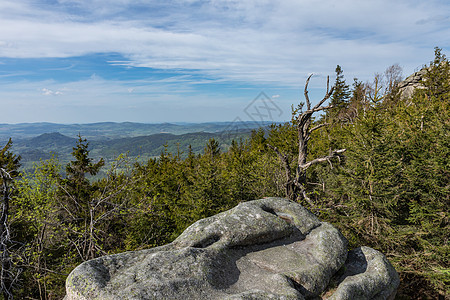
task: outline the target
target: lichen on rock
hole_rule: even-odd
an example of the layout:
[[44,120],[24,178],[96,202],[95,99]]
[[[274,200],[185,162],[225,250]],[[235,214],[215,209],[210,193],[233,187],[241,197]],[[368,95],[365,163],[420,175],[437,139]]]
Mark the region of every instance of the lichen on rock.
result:
[[[347,249],[347,241],[338,230],[326,222],[322,222],[310,212],[298,204],[282,198],[265,198],[242,203],[230,210],[196,222],[189,227],[172,243],[151,249],[106,256],[85,262],[73,270],[66,282],[67,300],[96,299],[304,299],[319,298],[327,289],[330,282],[345,264],[347,270],[339,280],[340,284],[329,299],[352,299],[358,295],[367,295],[368,299],[388,299],[395,291],[398,285],[397,273],[382,254],[372,249],[364,247],[349,253]],[[365,258],[366,268],[362,267]]]

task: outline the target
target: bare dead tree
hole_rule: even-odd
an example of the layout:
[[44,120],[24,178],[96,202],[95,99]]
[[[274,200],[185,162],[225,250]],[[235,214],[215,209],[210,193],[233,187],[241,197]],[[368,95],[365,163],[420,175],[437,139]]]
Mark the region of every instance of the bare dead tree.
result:
[[13,287],[17,280],[18,273],[13,270],[9,248],[12,244],[9,227],[9,222],[8,218],[10,213],[9,210],[9,205],[11,194],[11,189],[9,184],[12,180],[11,174],[4,169],[0,167],[0,177],[2,185],[2,195],[0,225],[0,258],[1,262],[0,279],[0,288],[4,299],[13,299]]
[[332,108],[332,105],[322,106],[332,95],[334,88],[329,89],[329,77],[327,77],[327,91],[323,99],[316,105],[312,108],[308,93],[308,86],[312,75],[310,75],[306,81],[304,92],[307,107],[306,111],[298,110],[293,110],[293,123],[296,127],[298,140],[298,154],[294,175],[291,168],[291,159],[288,154],[282,152],[275,146],[268,144],[268,147],[272,149],[278,156],[284,167],[287,180],[285,184],[286,193],[286,197],[294,201],[299,201],[306,200],[312,207],[314,204],[308,196],[306,190],[306,170],[313,165],[321,163],[328,163],[332,166],[332,159],[340,159],[343,155],[346,149],[340,149],[331,151],[329,155],[311,160],[307,162],[308,148],[308,143],[311,137],[312,132],[330,124],[328,123],[322,123],[311,128],[312,122],[312,117],[314,113],[326,110]]

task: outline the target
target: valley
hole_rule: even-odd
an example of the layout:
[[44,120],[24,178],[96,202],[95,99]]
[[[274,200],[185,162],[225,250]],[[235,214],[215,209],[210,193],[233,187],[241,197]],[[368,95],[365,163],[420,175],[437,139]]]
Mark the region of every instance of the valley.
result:
[[[251,130],[259,127],[261,123],[253,122],[244,122],[234,123],[230,122],[212,123],[181,123],[177,124],[167,123],[162,124],[124,123],[106,123],[78,124],[69,125],[48,123],[0,124],[0,144],[5,144],[11,136],[13,143],[13,151],[22,157],[22,170],[31,170],[35,164],[41,160],[45,160],[55,157],[64,165],[70,161],[72,149],[76,144],[79,134],[89,142],[89,148],[91,156],[95,161],[103,158],[108,163],[112,162],[121,154],[127,154],[129,158],[142,162],[153,157],[157,157],[164,151],[186,157],[191,146],[192,152],[197,154],[202,152],[209,139],[214,138],[220,143],[222,150],[227,150],[232,140],[246,139],[250,136]],[[264,126],[270,126],[267,122]]]

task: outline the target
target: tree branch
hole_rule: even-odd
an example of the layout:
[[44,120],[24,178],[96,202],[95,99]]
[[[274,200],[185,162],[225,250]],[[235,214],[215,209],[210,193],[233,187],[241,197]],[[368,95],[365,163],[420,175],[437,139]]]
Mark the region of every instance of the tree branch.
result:
[[329,123],[324,123],[319,125],[318,125],[309,130],[308,135],[312,133],[312,132],[325,126],[329,125]]
[[340,156],[342,156],[342,153],[346,151],[346,149],[338,149],[340,150],[335,150],[329,155],[324,157],[318,158],[315,159],[300,166],[304,171],[312,165],[320,163],[327,162],[331,163],[329,159],[336,158],[340,159]]
[[289,160],[287,156],[279,151],[278,148],[268,144],[267,146],[276,152],[280,160],[283,162],[286,173],[287,181],[285,185],[287,197],[294,201],[299,201],[304,200],[308,202],[311,207],[315,207],[313,201],[308,197],[305,186],[307,178],[305,170],[312,165],[324,162],[328,162],[332,167],[331,160],[333,158],[339,158],[346,149],[335,150],[328,156],[315,159],[307,163],[308,147],[308,141],[310,140],[312,132],[329,124],[327,123],[317,125],[310,129],[313,122],[312,117],[314,113],[332,108],[334,105],[322,106],[331,96],[334,90],[333,86],[330,90],[329,75],[327,78],[327,90],[325,95],[321,101],[311,109],[311,102],[308,93],[308,86],[313,74],[308,76],[305,84],[304,93],[307,107],[306,111],[302,111],[301,108],[293,110],[292,121],[292,125],[296,127],[298,140],[298,154],[297,163],[295,168],[296,172],[295,177],[293,177]]
[[278,156],[283,163],[284,165],[287,178],[287,180],[288,182],[292,180],[292,174],[289,162],[288,156],[284,154],[281,153],[278,148],[273,146],[269,144],[267,144],[267,146],[277,153]]
[[311,78],[313,75],[314,74],[310,74],[306,81],[305,85],[304,94],[306,101],[307,105],[307,109],[309,110],[311,109],[311,105],[310,100],[308,94],[308,88],[309,82]]
[[320,107],[324,102],[330,98],[333,92],[335,87],[333,86],[329,91],[329,76],[327,76],[327,91],[323,99],[315,106],[314,106],[313,110]]
[[305,199],[311,207],[314,207],[314,203],[312,201],[308,196],[304,187],[304,186],[297,182],[296,181],[296,185],[300,190],[301,195],[302,193],[303,199]]
[[316,107],[312,109],[305,112],[305,113],[309,113],[313,114],[312,113],[321,111],[329,109],[334,107],[334,105],[330,105],[328,106],[324,106]]

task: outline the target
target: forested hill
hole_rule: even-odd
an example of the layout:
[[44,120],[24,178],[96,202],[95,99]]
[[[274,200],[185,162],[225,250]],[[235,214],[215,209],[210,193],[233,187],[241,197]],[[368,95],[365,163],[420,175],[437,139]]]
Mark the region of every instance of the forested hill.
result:
[[74,138],[79,134],[91,141],[92,140],[98,140],[113,139],[129,137],[146,136],[161,133],[182,134],[200,132],[216,133],[230,130],[230,128],[238,128],[244,130],[254,129],[263,126],[271,125],[271,122],[252,122],[221,122],[199,123],[165,123],[155,124],[124,122],[120,123],[112,122],[105,122],[86,124],[66,124],[42,123],[0,124],[0,141],[7,141],[10,137],[14,140],[19,139],[35,137],[47,133],[52,133],[56,132]]
[[[94,160],[104,158],[107,162],[116,158],[122,153],[126,153],[129,157],[138,158],[142,161],[152,157],[157,157],[165,150],[171,153],[179,153],[183,158],[187,155],[190,146],[193,153],[200,153],[209,139],[214,138],[220,142],[223,149],[228,148],[232,140],[241,138],[245,139],[250,136],[250,130],[241,130],[243,131],[209,133],[210,132],[196,132],[177,135],[168,133],[161,133],[143,136],[129,137],[113,139],[106,139],[98,134],[97,138],[89,142],[89,149]],[[18,139],[14,140],[13,147],[14,152],[21,155],[24,169],[30,169],[33,165],[41,160],[49,159],[53,156],[57,156],[62,163],[66,163],[70,160],[72,149],[76,144],[77,138],[68,137],[58,132],[45,133],[33,138]]]

